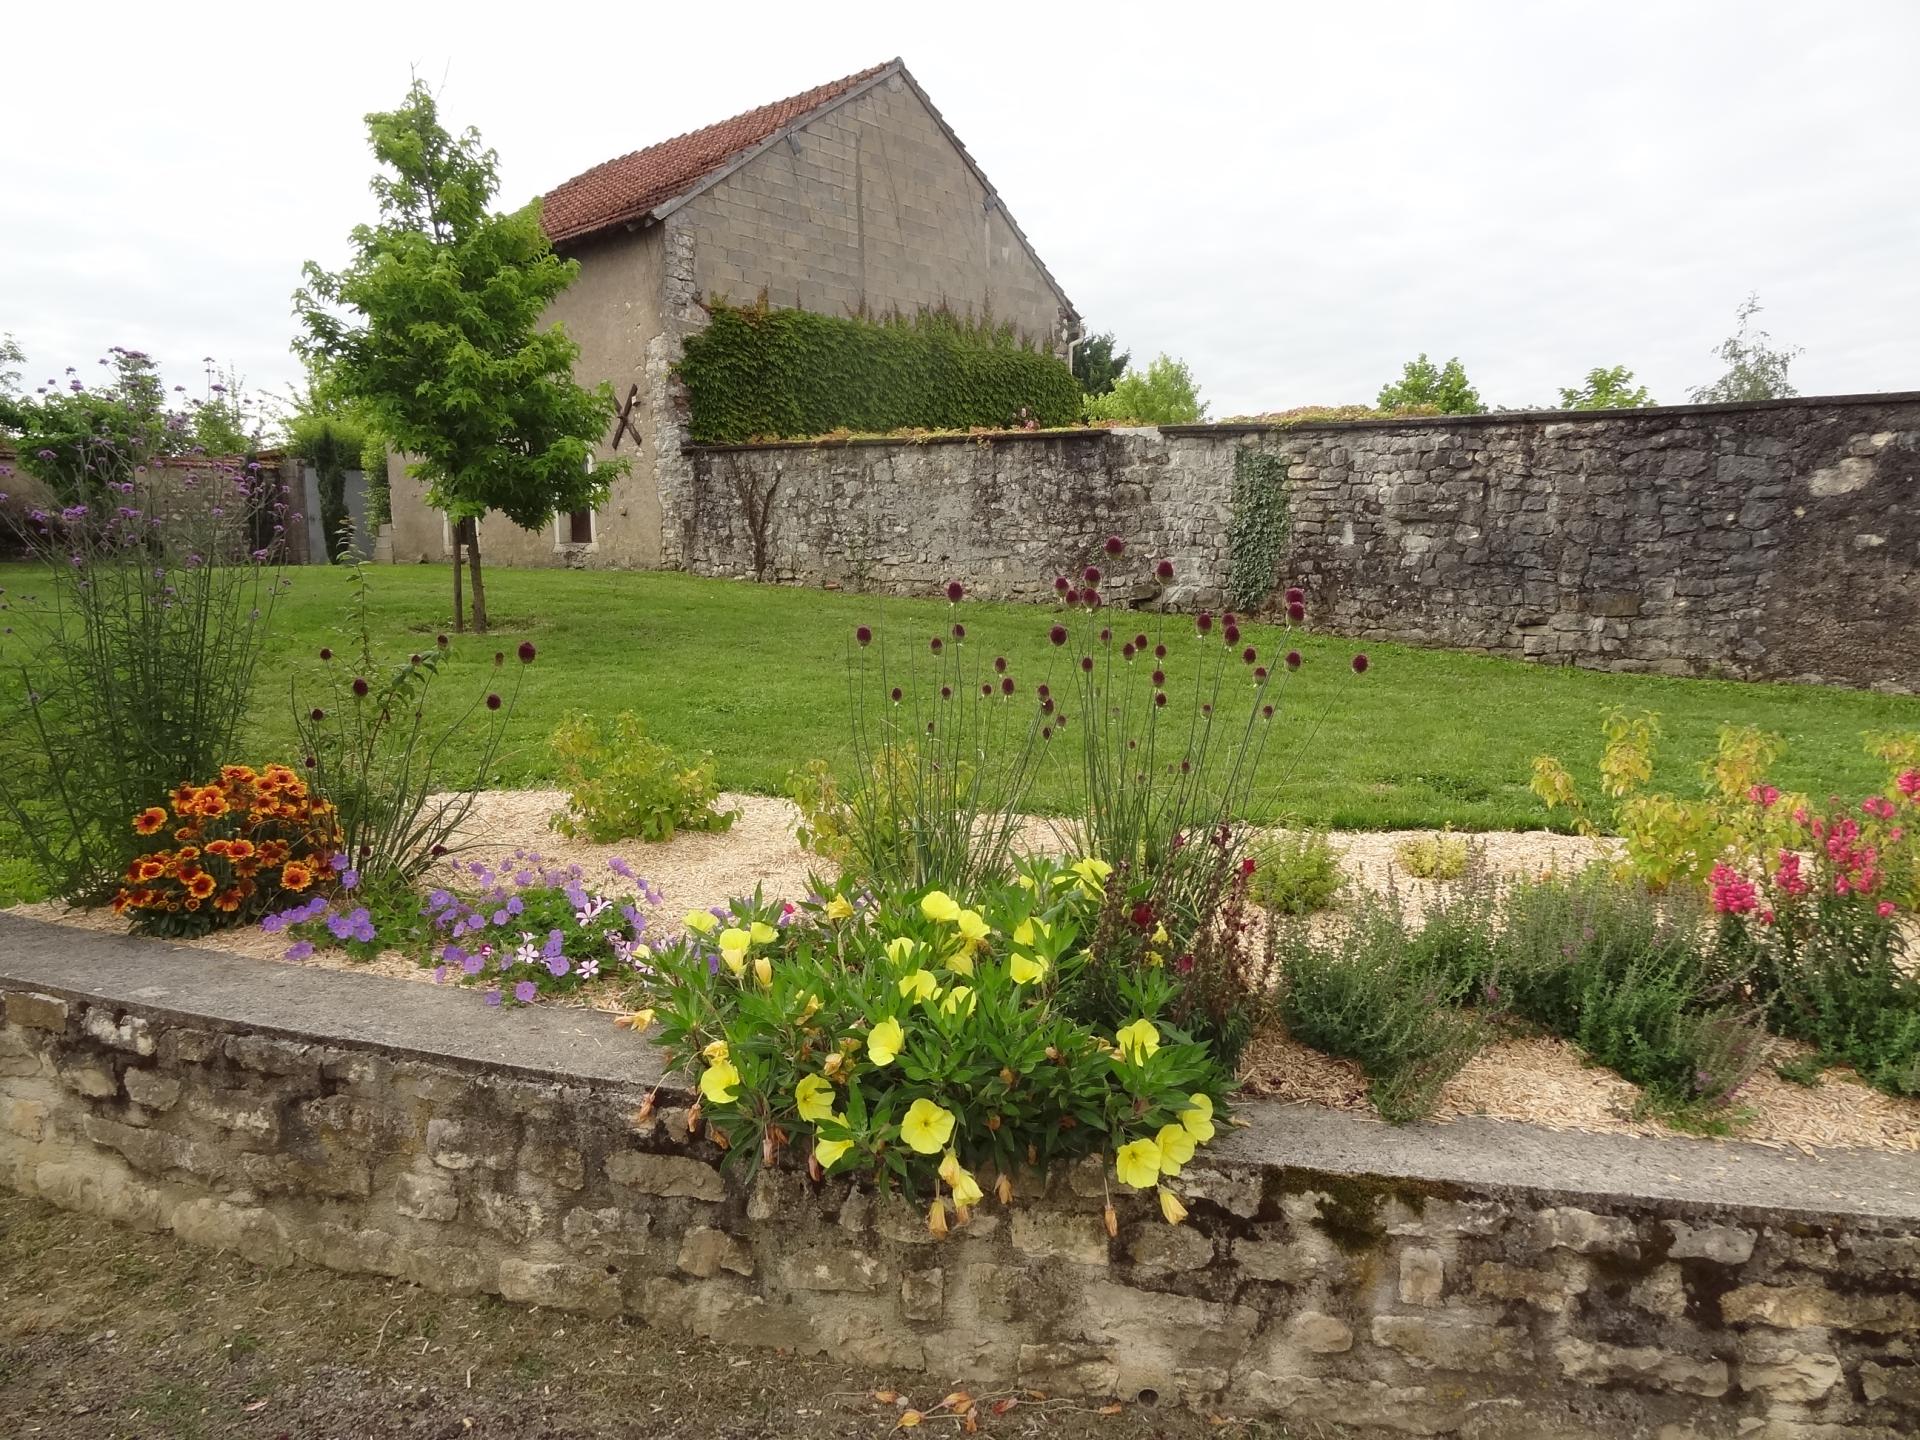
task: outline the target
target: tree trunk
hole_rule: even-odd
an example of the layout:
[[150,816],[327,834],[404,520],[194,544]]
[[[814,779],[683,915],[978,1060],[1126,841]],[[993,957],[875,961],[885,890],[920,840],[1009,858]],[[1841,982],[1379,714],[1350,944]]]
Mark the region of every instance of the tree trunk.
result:
[[462,540],[464,535],[465,521],[452,522],[450,529],[452,547],[453,615],[453,629],[455,633],[464,633],[464,621],[462,587]]
[[481,552],[478,537],[477,520],[469,520],[468,553],[470,558],[473,626],[476,633],[485,634],[488,630],[485,595],[482,574]]

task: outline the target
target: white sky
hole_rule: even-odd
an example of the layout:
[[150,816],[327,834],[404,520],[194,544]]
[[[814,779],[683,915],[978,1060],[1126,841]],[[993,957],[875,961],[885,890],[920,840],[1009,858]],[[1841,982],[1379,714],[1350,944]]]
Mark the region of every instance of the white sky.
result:
[[202,355],[236,364],[254,390],[294,380],[289,302],[303,259],[340,262],[350,226],[372,215],[362,114],[399,102],[413,66],[440,89],[443,119],[477,126],[503,159],[503,201],[516,203],[601,160],[900,55],[984,168],[1093,329],[1112,329],[1141,362],[1161,349],[1188,359],[1215,413],[1369,400],[1414,352],[1459,356],[1489,402],[1547,404],[1594,365],[1626,363],[1667,403],[1718,373],[1711,355],[1747,291],[1758,290],[1774,337],[1806,347],[1793,377],[1807,394],[1920,388],[1920,2],[1834,3],[1213,4],[602,4],[539,5],[91,3],[10,5],[0,170],[0,325],[26,348],[34,382],[122,343],[158,354],[175,380],[197,388]]

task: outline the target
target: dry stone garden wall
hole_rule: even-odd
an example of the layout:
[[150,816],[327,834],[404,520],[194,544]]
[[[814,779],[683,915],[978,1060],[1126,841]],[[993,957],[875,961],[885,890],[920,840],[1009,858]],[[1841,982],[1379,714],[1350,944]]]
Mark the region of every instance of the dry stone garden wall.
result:
[[[302,1262],[548,1307],[634,1315],[662,1329],[972,1383],[1195,1405],[1211,1412],[1352,1425],[1355,1435],[1783,1440],[1889,1440],[1920,1428],[1920,1208],[1847,1200],[1842,1165],[1817,1166],[1808,1207],[1557,1188],[1550,1164],[1517,1161],[1538,1183],[1475,1177],[1469,1126],[1460,1129],[1457,1175],[1369,1173],[1366,1155],[1388,1156],[1399,1132],[1337,1116],[1352,1164],[1334,1165],[1301,1112],[1261,1106],[1186,1178],[1192,1220],[1168,1228],[1148,1197],[1118,1196],[1119,1235],[1105,1232],[1099,1169],[1017,1177],[1014,1208],[987,1207],[944,1243],[931,1241],[918,1208],[789,1170],[725,1169],[670,1090],[644,1122],[633,1119],[653,1081],[651,1052],[572,1011],[485,1012],[474,997],[399,982],[259,965],[152,947],[123,995],[22,981],[0,942],[0,1181],[18,1191],[275,1265]],[[444,1033],[477,1037],[435,1052],[409,1040],[409,1007]],[[353,989],[365,990],[365,1023],[326,1022]],[[526,1064],[530,1042],[576,1061]],[[252,996],[240,1004],[201,999],[183,1014],[181,995]],[[179,983],[188,965],[216,969],[201,985]],[[302,1024],[259,1029],[268,1012]]]
[[[1309,591],[1315,625],[1348,636],[1449,646],[1625,671],[1824,681],[1908,691],[1920,689],[1920,395],[1901,394],[1578,414],[1553,412],[1295,427],[1211,426],[895,442],[864,441],[692,449],[668,549],[693,572],[922,595],[957,577],[986,598],[1051,600],[1053,576],[1078,571],[1111,532],[1136,543],[1108,598],[1130,604],[1221,605],[1228,597],[1235,558],[1235,485],[1265,485],[1274,471],[1238,458],[1246,448],[1284,461],[1282,537],[1249,553],[1273,587],[1299,583]],[[1172,557],[1179,574],[1164,592],[1148,571],[1157,557]]]

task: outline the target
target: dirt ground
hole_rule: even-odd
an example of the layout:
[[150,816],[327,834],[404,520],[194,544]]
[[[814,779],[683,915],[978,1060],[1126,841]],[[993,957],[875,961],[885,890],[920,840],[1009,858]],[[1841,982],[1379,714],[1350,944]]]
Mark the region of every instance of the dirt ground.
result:
[[[639,1323],[528,1309],[489,1298],[448,1299],[399,1282],[344,1276],[300,1266],[272,1270],[0,1192],[0,1431],[13,1440],[468,1440],[594,1440],[709,1437],[713,1440],[855,1440],[895,1433],[907,1408],[920,1407],[926,1419],[910,1433],[938,1437],[964,1434],[961,1418],[935,1408],[953,1389],[939,1377],[875,1374],[769,1351],[738,1349],[661,1334]],[[1334,1430],[1299,1431],[1132,1404],[1106,1415],[1096,1405],[984,1390],[973,1396],[981,1436],[1103,1440],[1337,1440]],[[995,1401],[1016,1403],[995,1416]]]

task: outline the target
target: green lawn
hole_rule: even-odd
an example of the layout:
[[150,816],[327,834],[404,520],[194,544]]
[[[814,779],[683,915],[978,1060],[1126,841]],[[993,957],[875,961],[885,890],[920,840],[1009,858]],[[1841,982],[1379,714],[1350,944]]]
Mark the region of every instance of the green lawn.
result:
[[[1390,645],[1367,645],[1373,669],[1357,678],[1347,664],[1355,645],[1332,637],[1294,638],[1306,657],[1263,771],[1263,818],[1282,815],[1359,829],[1442,825],[1471,829],[1543,826],[1549,817],[1525,787],[1533,755],[1559,753],[1590,786],[1601,714],[1612,705],[1658,710],[1666,729],[1664,775],[1690,787],[1721,723],[1750,722],[1786,736],[1789,751],[1776,779],[1786,787],[1851,793],[1880,782],[1858,736],[1871,729],[1920,729],[1920,699],[1821,688],[1623,676]],[[845,652],[854,625],[867,622],[897,638],[893,656],[926,656],[926,639],[953,619],[945,602],[895,600],[650,573],[493,570],[487,585],[497,633],[457,639],[442,687],[449,701],[485,684],[493,652],[529,638],[539,647],[496,784],[538,783],[551,773],[543,741],[564,710],[639,711],[652,732],[679,749],[713,752],[726,788],[778,793],[788,772],[815,756],[837,759],[847,752]],[[275,615],[277,642],[265,665],[245,729],[249,761],[292,758],[289,681],[317,676],[322,644],[343,651],[348,572],[316,568],[292,571],[293,587]],[[448,572],[438,567],[383,567],[372,572],[375,621],[394,659],[431,646],[449,611]],[[1046,643],[1047,609],[966,603],[970,650],[1008,655],[1027,692],[1042,678],[1064,690],[1066,656]],[[1055,810],[1070,802],[1077,773],[1058,754],[1040,780],[1036,806]],[[1194,652],[1190,620],[1167,617],[1176,660]],[[1265,654],[1286,648],[1275,630],[1251,626],[1247,638]],[[31,590],[31,569],[0,565],[0,587]],[[1155,630],[1154,615],[1117,618],[1115,628]]]

